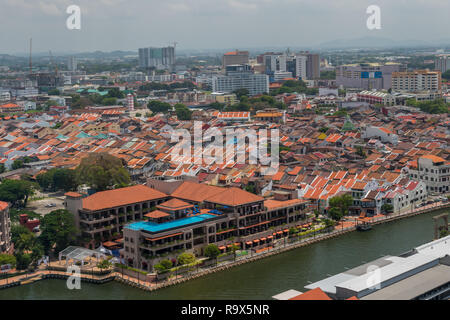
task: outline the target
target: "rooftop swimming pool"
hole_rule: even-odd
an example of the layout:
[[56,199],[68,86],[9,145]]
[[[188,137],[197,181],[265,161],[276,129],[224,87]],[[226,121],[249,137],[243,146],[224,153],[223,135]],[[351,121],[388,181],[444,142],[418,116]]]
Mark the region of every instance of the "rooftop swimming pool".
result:
[[151,232],[159,232],[191,224],[203,222],[203,221],[217,217],[217,216],[209,214],[202,214],[194,216],[161,223],[157,223],[146,221],[135,222],[130,224],[124,227],[133,230],[143,230]]

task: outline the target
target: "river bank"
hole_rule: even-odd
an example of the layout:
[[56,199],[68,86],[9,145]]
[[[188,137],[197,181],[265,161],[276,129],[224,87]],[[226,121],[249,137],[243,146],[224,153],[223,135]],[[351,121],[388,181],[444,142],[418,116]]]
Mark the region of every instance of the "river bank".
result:
[[[315,247],[319,244],[333,242],[346,237],[346,234],[352,234],[359,238],[363,238],[367,235],[373,235],[378,233],[381,226],[377,226],[375,231],[361,233],[359,232],[350,232],[355,230],[354,225],[340,230],[335,230],[334,234],[326,234],[315,239],[309,239],[302,242],[292,244],[286,243],[285,247],[274,248],[272,251],[265,252],[248,258],[243,261],[229,262],[216,268],[207,270],[203,270],[197,274],[193,274],[183,280],[181,279],[176,279],[169,282],[157,284],[146,284],[139,280],[127,277],[121,277],[120,273],[111,274],[107,281],[116,280],[129,285],[152,291],[157,290],[159,292],[146,293],[152,297],[156,293],[156,297],[159,296],[164,297],[165,295],[160,293],[174,290],[172,289],[188,286],[190,282],[196,283],[201,282],[205,279],[213,277],[214,279],[221,278],[223,274],[235,273],[235,270],[244,269],[251,265],[262,263],[255,260],[263,260],[279,259],[275,257],[282,257],[291,254],[287,251],[296,252],[300,250],[311,250],[306,248]],[[438,209],[437,214],[445,211],[441,208],[432,207],[434,208],[427,208],[421,211],[404,213],[400,215],[386,218],[384,220],[372,221],[378,223],[388,222],[413,216],[412,220],[417,219],[416,215],[433,215],[433,213],[428,214],[427,212],[434,212]],[[39,286],[45,282],[58,280],[52,280],[40,281],[38,280],[48,279],[52,276],[36,277],[34,280],[39,282],[20,286],[20,288],[34,287],[39,283]],[[83,280],[91,283],[83,283],[83,287],[95,285],[93,283],[104,283],[104,280],[97,281],[87,275]],[[432,235],[432,221],[431,217],[427,222],[428,228],[428,233]],[[10,291],[14,291],[20,289],[18,287],[0,291],[0,300],[3,292]],[[61,273],[57,276],[53,276],[53,278],[68,278]],[[26,279],[22,284],[31,282],[30,279]],[[395,228],[396,224],[389,224],[390,228]],[[112,284],[103,284],[98,287],[101,287]],[[66,288],[64,291],[73,291]],[[426,241],[433,240],[428,237]],[[309,261],[302,261],[307,264]],[[121,283],[119,287],[124,287]],[[332,251],[327,254],[333,254]],[[410,249],[411,247],[406,248],[406,250]],[[215,272],[214,276],[210,275]],[[254,262],[251,264],[246,262]],[[395,253],[402,253],[400,252],[392,252]],[[370,246],[372,244],[366,243]],[[178,285],[173,287],[176,283]],[[178,297],[173,299],[180,299]],[[113,282],[118,285],[117,282]],[[135,288],[129,288],[135,290]],[[401,224],[400,220],[398,223]]]

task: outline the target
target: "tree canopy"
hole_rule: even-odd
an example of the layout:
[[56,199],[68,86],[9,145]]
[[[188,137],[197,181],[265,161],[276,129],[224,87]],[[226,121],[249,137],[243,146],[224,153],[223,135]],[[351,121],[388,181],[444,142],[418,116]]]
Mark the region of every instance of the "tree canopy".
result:
[[220,253],[220,251],[216,244],[209,244],[204,250],[204,255],[207,257],[212,259],[217,257]]
[[116,187],[120,187],[127,186],[131,181],[130,176],[123,163],[122,160],[106,153],[91,153],[89,156],[82,159],[80,165],[76,168],[78,181],[86,184],[97,191],[102,191]]
[[426,113],[435,114],[449,113],[450,111],[450,104],[445,102],[443,99],[438,99],[430,101],[423,101],[419,102],[414,99],[409,99],[406,101],[407,105],[419,108],[422,111]]
[[153,113],[167,113],[170,109],[171,111],[172,107],[169,103],[163,102],[156,100],[152,100],[154,101],[150,101],[147,106]]
[[329,213],[330,217],[337,221],[341,219],[343,216],[348,215],[348,211],[349,207],[353,204],[353,197],[349,194],[345,194],[343,195],[334,197],[329,200],[329,204],[330,208]]
[[49,252],[55,245],[55,252],[59,252],[69,246],[75,243],[77,231],[75,224],[74,216],[68,211],[63,209],[55,210],[44,216],[41,221],[41,234],[39,238],[46,252]]
[[180,120],[191,120],[192,115],[192,111],[186,106],[183,104],[179,103],[174,106],[176,111],[177,117]]
[[35,184],[29,181],[21,180],[7,180],[9,179],[3,181],[0,185],[0,200],[11,203],[13,207],[26,207],[27,202],[30,196],[34,195],[35,189]]
[[78,181],[76,171],[71,169],[61,168],[53,168],[46,172],[40,174],[35,177],[38,183],[43,190],[47,190],[54,191],[58,190],[71,191],[75,190],[78,186]]

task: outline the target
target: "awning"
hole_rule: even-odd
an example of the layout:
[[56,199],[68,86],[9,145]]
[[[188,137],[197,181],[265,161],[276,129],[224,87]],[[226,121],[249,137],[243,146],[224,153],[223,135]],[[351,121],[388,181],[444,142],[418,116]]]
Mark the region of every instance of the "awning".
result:
[[285,230],[282,231],[284,232],[289,232],[289,229],[285,229]]
[[245,243],[248,245],[252,245],[252,243],[253,242],[249,241]]
[[262,238],[259,240],[264,241],[266,240],[266,238]]
[[253,240],[254,243],[257,243],[261,240],[258,239]]
[[271,235],[276,236],[277,233],[275,232]]
[[276,233],[278,234],[283,234],[283,231],[279,231],[279,232]]
[[266,238],[270,239],[273,239],[273,236],[269,236]]
[[184,233],[181,232],[179,233],[177,233],[164,236],[156,238],[144,238],[149,241],[154,241],[170,237],[181,235]]
[[227,248],[225,246],[221,246],[220,245],[219,250],[223,250]]
[[240,246],[240,243],[234,243],[234,245],[239,246]]

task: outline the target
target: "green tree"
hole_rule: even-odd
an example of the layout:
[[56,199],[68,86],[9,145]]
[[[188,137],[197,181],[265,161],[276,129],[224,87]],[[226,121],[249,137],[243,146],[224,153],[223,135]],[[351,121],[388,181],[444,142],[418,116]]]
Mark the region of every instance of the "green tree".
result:
[[24,167],[24,162],[22,160],[18,159],[17,159],[12,163],[11,168],[12,170],[16,170]]
[[14,255],[8,254],[0,254],[0,265],[4,265],[9,264],[14,268],[16,265],[16,257]]
[[338,221],[343,217],[342,212],[338,209],[340,208],[335,207],[331,207],[329,210],[329,217],[334,220],[337,221]]
[[82,159],[80,165],[76,168],[78,180],[81,183],[85,183],[97,191],[101,191],[109,189],[113,187],[128,185],[131,181],[129,173],[125,168],[122,160],[106,153],[91,153],[89,156]]
[[19,224],[15,224],[11,226],[11,240],[14,244],[16,248],[18,247],[18,243],[22,236],[22,235],[27,234],[32,234],[30,230],[24,226],[23,226]]
[[105,260],[100,261],[97,265],[98,268],[102,269],[102,270],[111,268],[112,264],[108,259],[103,259]]
[[49,190],[54,191],[58,190],[71,191],[75,190],[78,186],[78,181],[76,171],[71,169],[61,168],[53,168],[46,172],[40,174],[36,176],[36,180],[40,186],[44,190]]
[[108,95],[106,96],[113,98],[122,99],[126,96],[125,95],[119,88],[113,88],[108,90]]
[[0,200],[11,203],[13,207],[26,207],[27,202],[30,196],[34,195],[35,189],[35,185],[29,181],[19,180],[4,180],[0,185]]
[[209,258],[212,259],[216,258],[220,253],[220,251],[216,244],[210,244],[209,245],[205,247],[204,251],[204,255]]
[[174,105],[177,116],[177,118],[180,120],[191,120],[192,115],[192,111],[187,107],[183,104],[177,104],[175,106]]
[[32,258],[30,253],[17,252],[16,254],[15,252],[16,264],[16,268],[19,270],[26,270],[30,265],[32,261]]
[[332,198],[329,200],[329,204],[331,208],[329,211],[330,212],[330,216],[333,216],[337,218],[337,219],[332,218],[335,220],[340,220],[343,216],[348,215],[348,211],[349,207],[353,204],[353,199],[351,195],[349,194],[345,194],[341,196],[336,196]]
[[195,262],[196,258],[195,257],[192,253],[181,253],[177,258],[178,264],[181,265],[191,264],[191,263]]
[[0,174],[5,172],[6,169],[4,164],[2,163],[0,163]]
[[75,224],[74,217],[69,211],[62,209],[55,210],[44,216],[41,222],[41,235],[38,237],[47,253],[54,248],[54,252],[59,252],[75,242],[77,231]]
[[235,93],[239,100],[243,96],[249,96],[249,90],[245,88],[240,88],[242,89],[238,89],[232,92]]
[[165,259],[159,262],[159,263],[154,265],[154,269],[161,273],[162,272],[164,272],[170,269],[173,265],[172,261],[168,260],[169,259]]
[[167,103],[155,100],[151,101],[150,101],[147,106],[154,114],[159,113],[166,113],[173,108],[172,107],[169,103]]
[[101,100],[101,104],[107,106],[116,105],[117,103],[117,99],[113,97],[106,97]]

